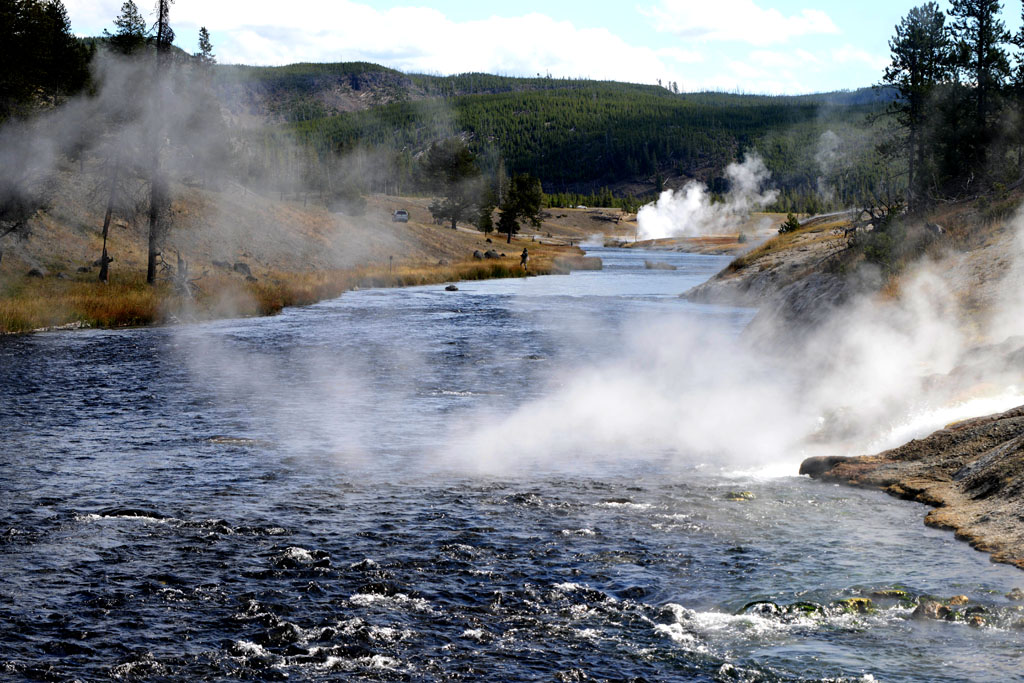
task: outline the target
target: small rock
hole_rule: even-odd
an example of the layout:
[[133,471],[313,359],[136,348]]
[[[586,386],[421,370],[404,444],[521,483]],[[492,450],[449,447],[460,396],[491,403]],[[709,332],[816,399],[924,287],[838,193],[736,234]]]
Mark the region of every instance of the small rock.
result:
[[971,615],[968,620],[968,625],[975,628],[979,628],[985,625],[984,618],[980,615]]
[[233,271],[247,276],[251,276],[251,271],[249,267],[246,263],[242,262],[237,262],[232,266]]
[[746,501],[755,499],[755,495],[749,491],[734,491],[727,493],[723,498],[728,501]]
[[486,238],[486,242],[488,243],[492,243],[492,242],[491,238]]
[[850,612],[863,614],[873,610],[873,604],[870,598],[863,597],[856,597],[837,601],[837,605],[844,609],[846,612]]
[[1013,601],[1024,601],[1024,590],[1018,587],[1016,587],[1009,592],[1006,596],[1007,599]]
[[946,618],[950,613],[950,608],[935,600],[927,600],[918,605],[912,614],[912,618],[917,619],[931,619],[940,620]]
[[445,266],[450,265],[450,263],[448,259],[443,259],[443,258],[438,261],[438,265],[441,266]]
[[246,275],[245,280],[248,282],[254,283],[258,281],[258,279],[250,274]]
[[450,284],[444,288],[447,291],[459,291],[459,289],[456,285],[452,284]]
[[66,280],[70,279],[70,276],[62,272],[59,272],[56,276],[57,279]]
[[40,278],[44,278],[44,272],[37,268],[31,268],[27,273],[27,277]]
[[81,266],[76,269],[76,272],[81,273],[88,273],[92,271],[92,268],[88,266]]
[[219,268],[231,270],[232,266],[230,262],[218,260],[213,260],[212,263],[213,266]]
[[478,250],[474,250],[473,254],[473,258],[476,259],[482,259],[484,258],[484,254],[480,251]]
[[949,605],[959,606],[969,604],[969,598],[965,595],[957,595],[952,597],[948,601]]
[[492,249],[488,249],[484,254],[484,258],[489,259],[495,259],[499,258],[499,254]]

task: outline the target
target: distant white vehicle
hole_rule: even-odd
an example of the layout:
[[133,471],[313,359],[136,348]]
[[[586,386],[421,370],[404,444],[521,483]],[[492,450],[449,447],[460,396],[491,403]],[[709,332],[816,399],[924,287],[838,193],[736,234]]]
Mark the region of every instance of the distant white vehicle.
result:
[[392,222],[408,222],[409,218],[408,211],[403,209],[398,209],[393,212],[392,217]]
[[584,205],[578,205],[574,208],[579,209],[587,209],[588,207]]

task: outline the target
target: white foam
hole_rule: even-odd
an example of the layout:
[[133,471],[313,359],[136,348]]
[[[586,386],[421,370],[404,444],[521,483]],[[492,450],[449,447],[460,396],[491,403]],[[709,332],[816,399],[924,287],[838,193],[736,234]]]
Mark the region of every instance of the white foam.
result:
[[398,593],[391,596],[375,594],[354,594],[349,599],[350,604],[361,607],[384,606],[402,609],[410,609],[415,611],[428,612],[432,611],[431,607],[428,601],[422,598],[413,598],[403,593]]
[[303,548],[294,546],[292,547],[288,547],[281,555],[281,559],[289,559],[304,564],[312,564],[315,560],[315,559],[311,552]]
[[250,641],[241,640],[243,641],[236,641],[235,646],[237,651],[244,655],[263,658],[268,658],[272,656],[268,650],[260,645]]

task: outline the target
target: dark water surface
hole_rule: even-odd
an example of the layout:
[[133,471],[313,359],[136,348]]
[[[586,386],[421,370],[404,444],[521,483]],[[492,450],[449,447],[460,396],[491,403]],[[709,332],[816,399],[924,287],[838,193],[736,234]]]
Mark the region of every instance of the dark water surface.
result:
[[[423,464],[445,448],[452,424],[480,419],[478,410],[522,406],[548,392],[554,367],[588,363],[615,353],[621,324],[633,316],[682,316],[741,329],[751,312],[683,303],[675,295],[720,269],[724,259],[673,254],[656,256],[680,266],[678,271],[645,271],[642,254],[599,249],[607,269],[569,276],[461,284],[456,294],[437,287],[348,293],[340,299],[266,318],[160,329],[43,334],[0,339],[0,677],[9,680],[373,679],[378,680],[873,680],[900,681],[1022,680],[1023,614],[1003,597],[1024,575],[920,523],[924,508],[876,493],[826,486],[795,477],[757,478],[693,464],[665,468],[656,456],[571,470],[555,468],[498,475]],[[964,594],[985,610],[985,625],[910,620],[912,604],[874,595],[876,611],[860,615],[830,604],[896,587],[916,596]],[[823,604],[825,610],[784,609],[795,603]],[[784,606],[742,609],[760,599]],[[741,490],[754,498],[730,501]]]

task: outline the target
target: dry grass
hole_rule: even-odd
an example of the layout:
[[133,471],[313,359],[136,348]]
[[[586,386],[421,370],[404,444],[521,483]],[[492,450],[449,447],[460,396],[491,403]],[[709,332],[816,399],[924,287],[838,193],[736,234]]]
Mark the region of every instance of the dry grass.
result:
[[23,332],[78,323],[90,327],[121,327],[165,322],[172,317],[187,320],[274,314],[287,306],[307,305],[337,296],[352,289],[416,286],[458,281],[538,275],[594,267],[590,260],[579,257],[556,261],[556,256],[566,250],[548,249],[531,258],[529,272],[523,271],[516,258],[465,261],[451,264],[409,263],[392,266],[371,266],[354,269],[296,273],[276,270],[255,283],[224,273],[203,277],[197,283],[197,290],[192,301],[177,295],[164,283],[149,288],[141,274],[126,277],[108,286],[83,277],[68,280],[53,278],[16,278],[0,288],[0,333]]
[[795,231],[779,234],[748,253],[737,258],[728,266],[728,270],[735,271],[749,266],[763,258],[779,254],[800,246],[804,246],[843,239],[841,235],[834,235],[832,230],[847,227],[848,223],[844,221],[832,221],[813,224]]
[[0,332],[21,332],[74,323],[90,326],[114,327],[149,324],[159,320],[160,302],[166,295],[166,287],[151,288],[146,285],[142,276],[138,275],[106,286],[94,280],[44,278],[25,278],[0,290]]
[[[166,283],[153,289],[144,284],[147,244],[144,219],[115,222],[111,235],[112,285],[98,284],[95,271],[80,274],[99,256],[100,205],[94,201],[94,181],[100,170],[89,163],[85,174],[78,174],[77,167],[65,169],[53,205],[33,222],[33,236],[27,243],[7,246],[0,274],[0,333],[26,331],[72,324],[107,327],[153,324],[175,319],[186,320],[271,314],[289,305],[306,305],[354,288],[411,286],[463,280],[522,276],[518,255],[525,245],[530,251],[530,274],[564,273],[567,267],[554,265],[555,256],[578,253],[579,249],[542,244],[524,236],[508,244],[462,226],[456,231],[432,224],[428,198],[369,196],[366,215],[355,217],[332,214],[319,204],[256,194],[230,185],[218,191],[176,186],[172,228],[163,252],[172,264],[180,254],[195,275],[202,273],[194,298],[177,296]],[[508,252],[508,257],[494,260],[471,259],[474,250]],[[258,281],[249,281],[223,264],[245,263]],[[410,211],[409,224],[390,221],[394,207]],[[51,273],[43,279],[26,277],[29,268]],[[58,272],[75,274],[69,279],[57,278]]]

